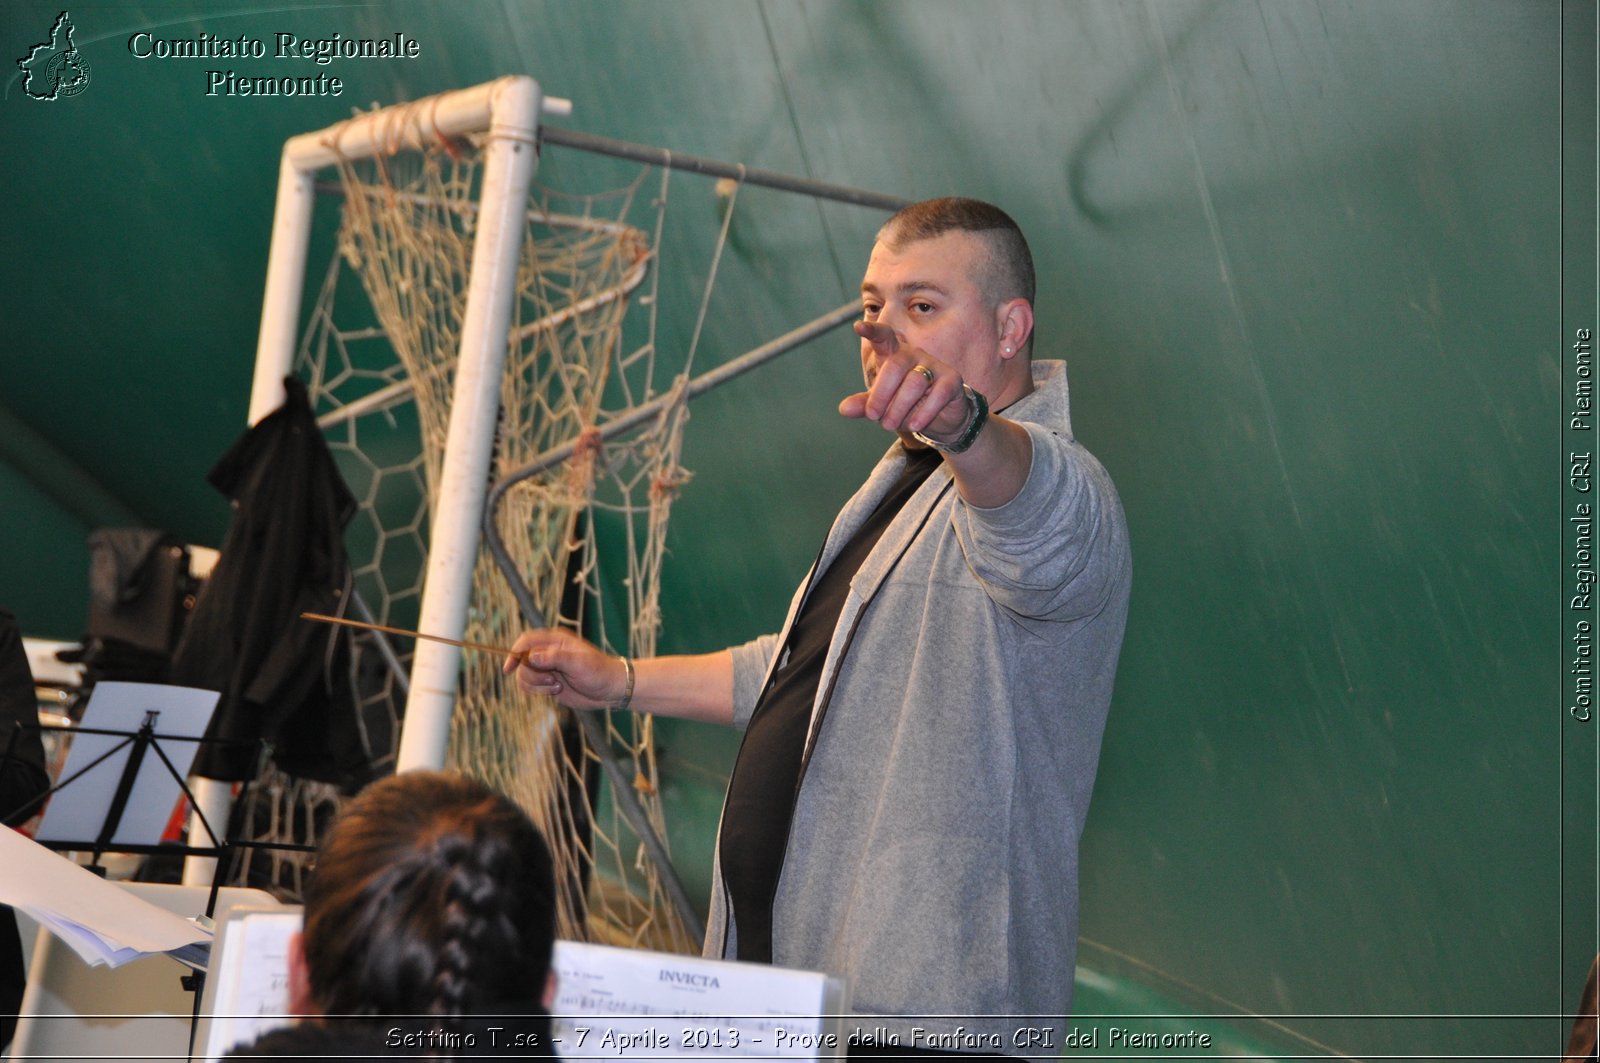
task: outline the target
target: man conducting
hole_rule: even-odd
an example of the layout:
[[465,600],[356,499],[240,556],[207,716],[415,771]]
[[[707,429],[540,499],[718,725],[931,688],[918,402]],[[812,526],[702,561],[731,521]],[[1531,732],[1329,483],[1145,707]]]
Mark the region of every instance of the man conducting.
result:
[[1131,567],[1124,516],[1108,474],[1071,436],[1065,364],[1032,360],[1034,271],[1026,240],[1012,219],[994,206],[968,199],[938,199],[905,207],[881,228],[862,282],[861,358],[867,390],[842,399],[842,416],[869,419],[899,437],[836,519],[780,633],[707,655],[628,661],[556,628],[524,633],[510,662],[521,688],[581,709],[627,704],[634,710],[731,724],[744,729],[719,830],[706,955],[830,972],[848,978],[857,1014],[898,1017],[874,1022],[880,1045],[1013,1052],[1027,1048],[1020,1028],[1069,1012],[1078,921],[1077,854],[1126,619]]

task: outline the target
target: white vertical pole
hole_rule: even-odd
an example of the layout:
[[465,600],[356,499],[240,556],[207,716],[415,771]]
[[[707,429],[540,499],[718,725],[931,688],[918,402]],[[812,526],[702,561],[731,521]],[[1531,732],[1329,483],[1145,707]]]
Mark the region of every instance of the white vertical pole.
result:
[[[529,79],[497,83],[481,197],[444,460],[431,526],[419,629],[459,639],[464,632],[491,460],[519,257],[523,238],[527,194],[536,164],[535,138],[539,111],[539,88]],[[460,662],[460,648],[423,640],[415,650],[396,770],[443,767],[447,749],[450,719],[456,700]]]
[[283,404],[285,396],[283,380],[292,370],[298,330],[314,200],[314,173],[296,165],[286,144],[282,158],[268,262],[256,361],[247,421],[252,426]]

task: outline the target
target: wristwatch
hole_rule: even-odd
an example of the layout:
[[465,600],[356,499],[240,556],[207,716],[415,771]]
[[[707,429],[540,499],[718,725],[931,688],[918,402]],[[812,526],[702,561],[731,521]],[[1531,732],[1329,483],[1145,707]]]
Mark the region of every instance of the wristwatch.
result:
[[989,409],[987,401],[983,395],[964,383],[961,388],[969,406],[969,417],[959,436],[952,442],[942,442],[919,432],[912,433],[916,439],[946,454],[961,454],[970,448],[988,419]]

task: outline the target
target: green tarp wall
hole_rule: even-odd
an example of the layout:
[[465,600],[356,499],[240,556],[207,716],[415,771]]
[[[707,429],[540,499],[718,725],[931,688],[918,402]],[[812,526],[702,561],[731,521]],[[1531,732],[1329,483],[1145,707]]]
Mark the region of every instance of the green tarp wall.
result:
[[[1564,406],[1570,373],[1563,310],[1562,109],[1592,126],[1593,4],[1459,0],[992,1],[683,0],[231,5],[91,1],[70,8],[92,81],[74,98],[30,100],[12,66],[0,111],[5,260],[0,309],[0,594],[34,635],[76,637],[87,609],[85,535],[93,526],[138,522],[215,544],[228,514],[202,477],[243,426],[281,142],[366,108],[525,72],[577,106],[564,126],[915,198],[957,192],[999,201],[1031,232],[1040,266],[1040,351],[1070,361],[1076,432],[1113,472],[1128,510],[1137,561],[1133,611],[1084,853],[1081,1006],[1126,1015],[1170,1008],[1283,1016],[1237,1028],[1293,1052],[1443,1056],[1555,1052],[1594,946],[1593,822],[1572,814],[1592,797],[1593,735],[1565,710]],[[839,332],[695,405],[685,461],[697,473],[675,512],[664,604],[666,649],[713,649],[775,626],[829,519],[885,441],[832,411],[858,378],[853,341]],[[879,214],[748,189],[698,364],[707,368],[852,296]],[[419,58],[330,64],[135,58],[127,43],[140,30],[158,37],[410,34]],[[732,736],[680,725],[664,732],[666,780],[686,875],[701,893]],[[207,69],[338,75],[341,97],[208,97]],[[8,60],[48,36],[57,5],[11,0],[0,23]],[[709,247],[718,211],[708,183],[674,180],[674,223]],[[668,340],[688,337],[699,282],[683,274],[666,287]]]

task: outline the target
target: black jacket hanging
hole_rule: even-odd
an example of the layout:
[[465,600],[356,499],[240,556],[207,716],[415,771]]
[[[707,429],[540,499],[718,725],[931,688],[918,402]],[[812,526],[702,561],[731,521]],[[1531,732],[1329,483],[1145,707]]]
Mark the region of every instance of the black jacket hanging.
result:
[[[207,737],[270,743],[277,766],[292,774],[352,786],[370,777],[369,754],[362,741],[349,674],[350,637],[345,630],[299,619],[303,611],[341,615],[351,579],[342,535],[356,508],[316,424],[304,384],[293,376],[285,378],[286,403],[247,430],[211,471],[207,480],[231,500],[235,512],[217,563],[201,593],[172,661],[173,683],[216,690],[222,695]],[[199,752],[194,773],[213,778],[241,781],[254,775],[255,747],[207,745]]]

